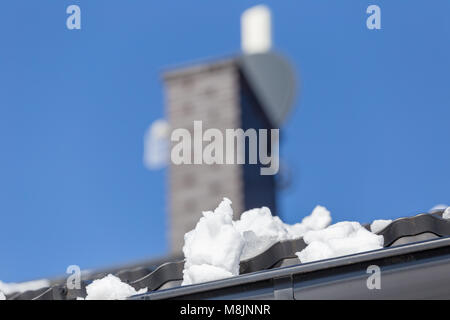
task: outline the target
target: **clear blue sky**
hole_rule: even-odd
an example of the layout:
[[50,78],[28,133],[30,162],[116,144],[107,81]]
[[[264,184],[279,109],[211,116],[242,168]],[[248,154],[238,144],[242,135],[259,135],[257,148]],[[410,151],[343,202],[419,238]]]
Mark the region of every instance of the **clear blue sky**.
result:
[[[282,156],[293,172],[294,184],[279,197],[283,220],[295,223],[318,203],[331,209],[334,221],[348,219],[367,222],[373,219],[406,216],[426,210],[438,203],[450,203],[450,25],[448,0],[420,1],[291,0],[263,1],[236,0],[208,1],[42,0],[38,1],[4,0],[0,5],[0,280],[17,281],[63,274],[68,265],[77,264],[84,268],[108,266],[165,254],[168,248],[165,232],[166,196],[165,171],[147,171],[142,164],[142,141],[145,130],[152,121],[164,115],[164,100],[160,77],[164,67],[188,61],[237,53],[240,49],[240,13],[254,4],[267,3],[273,10],[275,47],[290,58],[300,76],[299,88],[301,92],[294,111],[282,131],[283,139]],[[77,3],[82,9],[82,31],[69,31],[66,27],[66,7]],[[382,30],[370,31],[366,28],[366,7],[377,3],[382,9]]]

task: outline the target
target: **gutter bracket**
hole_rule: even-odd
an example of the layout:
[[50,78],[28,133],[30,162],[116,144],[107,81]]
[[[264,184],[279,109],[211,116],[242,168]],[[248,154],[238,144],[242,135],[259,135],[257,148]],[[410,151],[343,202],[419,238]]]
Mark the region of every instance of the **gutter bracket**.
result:
[[274,299],[277,300],[294,300],[294,295],[293,286],[292,275],[287,276],[279,278],[274,278],[273,281]]

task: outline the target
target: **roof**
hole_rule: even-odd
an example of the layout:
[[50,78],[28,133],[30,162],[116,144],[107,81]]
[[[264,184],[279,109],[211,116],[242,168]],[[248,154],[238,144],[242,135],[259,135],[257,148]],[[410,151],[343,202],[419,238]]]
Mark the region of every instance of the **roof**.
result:
[[[443,210],[437,212],[421,214],[411,217],[397,219],[378,233],[384,236],[385,245],[383,249],[302,264],[294,254],[307,246],[302,239],[278,242],[261,254],[240,263],[240,276],[204,283],[186,286],[180,286],[183,275],[184,260],[164,263],[155,269],[147,264],[140,265],[113,270],[114,274],[137,289],[148,288],[148,293],[131,297],[130,299],[156,300],[161,299],[371,299],[395,299],[450,298],[450,220],[442,219]],[[92,273],[83,279],[81,290],[68,290],[64,281],[42,289],[7,296],[7,299],[67,300],[86,295],[86,286],[93,280],[106,276],[105,272]],[[366,269],[372,265],[380,266],[381,272],[381,279],[382,290],[368,290],[366,283],[369,276]]]

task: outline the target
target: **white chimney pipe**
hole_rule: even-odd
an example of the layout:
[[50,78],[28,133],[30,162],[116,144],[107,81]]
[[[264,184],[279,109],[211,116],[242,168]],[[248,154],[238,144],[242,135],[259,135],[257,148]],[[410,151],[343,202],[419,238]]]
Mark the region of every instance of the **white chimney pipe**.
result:
[[264,5],[258,5],[244,11],[241,17],[241,46],[244,53],[247,54],[263,53],[269,51],[272,45],[272,38],[271,13],[269,8]]

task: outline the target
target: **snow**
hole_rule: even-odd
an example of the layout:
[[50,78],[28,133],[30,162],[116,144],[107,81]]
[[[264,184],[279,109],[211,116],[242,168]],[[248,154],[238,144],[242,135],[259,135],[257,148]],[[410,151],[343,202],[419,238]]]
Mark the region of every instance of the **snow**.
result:
[[331,216],[329,211],[324,207],[320,206],[316,206],[310,215],[303,218],[302,222],[292,225],[283,223],[280,218],[276,216],[272,216],[270,209],[266,207],[250,210],[243,213],[238,221],[235,222],[235,226],[241,233],[245,240],[245,244],[241,260],[245,260],[255,256],[263,252],[277,242],[286,240],[297,239],[304,235],[308,230],[319,230],[328,226],[331,221]]
[[392,221],[393,220],[386,220],[380,219],[378,220],[374,220],[370,226],[370,229],[372,233],[377,233],[381,231],[387,227]]
[[235,225],[238,230],[242,233],[248,231],[252,231],[256,236],[260,237],[264,236],[271,237],[281,240],[285,240],[289,238],[289,236],[284,224],[278,217],[272,215],[270,209],[266,207],[263,207],[250,210],[242,213],[240,220],[235,221]]
[[0,291],[0,300],[6,300],[6,298],[4,294],[2,294],[4,293]]
[[429,210],[430,213],[437,211],[444,210],[448,208],[449,206],[445,204],[439,204],[437,205],[436,205]]
[[382,236],[376,235],[367,230],[357,222],[340,222],[321,230],[308,231],[303,238],[307,246],[306,248],[296,254],[302,263],[337,257],[371,250],[382,249],[384,240]]
[[442,216],[444,219],[450,219],[450,207],[448,207],[444,212]]
[[227,278],[234,276],[235,275],[228,271],[223,268],[207,264],[203,264],[199,265],[193,265],[189,268],[185,270],[183,274],[184,278],[183,279],[183,285],[199,283],[205,282]]
[[270,209],[266,207],[258,208],[247,211],[242,214],[240,220],[234,222],[235,227],[242,235],[245,240],[245,244],[243,252],[241,256],[241,260],[244,260],[256,255],[264,251],[276,242],[290,239],[290,235],[284,223],[277,217],[272,216]]
[[[330,213],[324,206],[316,206],[310,215],[306,217],[299,223],[292,225],[285,224],[280,218],[272,215],[270,209],[266,207],[258,208],[244,212],[239,220],[232,221],[233,213],[230,200],[225,198],[214,211],[205,211],[194,229],[185,234],[185,243],[183,249],[185,260],[182,285],[187,285],[226,278],[238,275],[240,261],[248,259],[261,253],[276,242],[294,239],[302,237],[307,245],[305,249],[296,253],[302,263],[379,249],[383,247],[383,236],[377,235],[367,230],[357,222],[342,222],[329,226],[331,219]],[[372,230],[382,230],[391,220],[377,220],[372,223]]]
[[304,218],[301,222],[293,226],[283,223],[279,217],[272,215],[270,209],[266,207],[252,209],[243,213],[238,221],[232,221],[233,213],[230,200],[225,197],[214,212],[204,212],[194,230],[185,234],[185,243],[183,249],[185,260],[182,285],[192,284],[221,279],[234,276],[239,274],[239,265],[240,261],[248,259],[261,253],[277,242],[299,238],[308,231],[322,229],[328,226],[331,221],[330,213],[325,207],[317,206],[310,215]]
[[5,283],[1,281],[0,282],[0,292],[2,292],[7,295],[17,292],[23,292],[37,290],[45,287],[49,287],[50,286],[50,282],[46,279],[39,279],[41,280],[37,280],[19,283]]
[[244,231],[243,235],[245,242],[244,248],[241,255],[240,260],[246,260],[251,258],[263,252],[269,248],[275,243],[277,242],[276,238],[272,238],[267,236],[258,237],[254,232],[250,231]]
[[321,230],[329,226],[332,220],[330,212],[323,206],[317,205],[309,216],[304,217],[301,223],[299,223],[292,225],[286,225],[287,228],[292,238],[299,238],[303,236],[307,231],[316,230]]
[[320,230],[328,226],[331,221],[330,213],[325,207],[317,206],[310,215],[304,218],[301,223],[290,225],[283,223],[279,217],[272,215],[270,209],[266,207],[252,209],[243,213],[238,221],[232,221],[233,213],[230,200],[225,197],[214,212],[210,211],[204,212],[194,230],[185,234],[185,243],[183,250],[185,257],[185,262],[182,285],[192,284],[221,279],[234,276],[239,274],[239,265],[240,261],[248,259],[261,253],[277,242],[299,238],[309,231],[314,230]]
[[[214,211],[205,211],[196,226],[195,229],[185,234],[185,243],[183,248],[183,252],[185,257],[185,264],[183,272],[183,280],[182,285],[192,284],[205,279],[213,280],[215,275],[221,278],[239,274],[239,264],[240,258],[245,242],[240,232],[237,230],[232,221],[233,213],[230,200],[225,198]],[[203,274],[205,269],[212,271],[211,275],[207,275]]]
[[86,288],[87,295],[85,300],[123,300],[130,296],[147,292],[147,289],[145,288],[138,291],[128,284],[124,283],[117,277],[111,274],[110,274],[103,278],[95,280],[90,284]]

